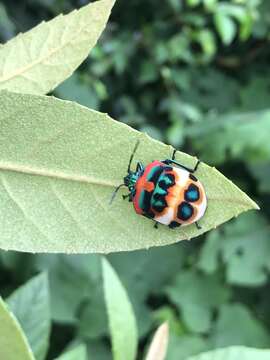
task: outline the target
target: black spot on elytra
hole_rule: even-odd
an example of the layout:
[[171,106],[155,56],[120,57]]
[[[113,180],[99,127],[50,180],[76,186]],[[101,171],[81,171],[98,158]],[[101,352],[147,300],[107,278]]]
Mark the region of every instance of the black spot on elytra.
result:
[[165,171],[172,171],[173,169],[173,167],[171,166],[164,166],[163,169]]
[[186,221],[191,218],[194,212],[194,210],[192,206],[187,202],[183,202],[178,206],[177,217],[181,220]]
[[143,204],[142,208],[143,212],[148,213],[150,209],[151,205],[151,199],[153,192],[152,190],[152,192],[144,191],[143,196]]
[[143,214],[143,216],[144,216],[150,219],[153,219],[155,215],[152,210],[147,211],[149,212]]
[[164,168],[162,166],[158,166],[158,168],[157,166],[153,174],[152,175],[148,180],[149,181],[154,183],[155,186],[160,176],[163,171]]
[[165,196],[167,196],[162,194],[156,193],[153,195],[153,197],[156,201],[157,200],[165,201]]
[[166,174],[162,176],[166,177],[169,181],[170,182],[166,182],[164,179],[160,180],[158,184],[160,188],[164,189],[162,190],[166,190],[170,187],[174,186],[175,184],[175,176],[172,174]]
[[163,198],[164,199],[159,199],[158,202],[158,204],[154,202],[152,205],[152,209],[157,212],[161,212],[167,207],[167,203],[165,199]]
[[189,202],[195,202],[200,198],[200,194],[199,189],[196,185],[192,184],[191,183],[186,191],[185,190],[184,196],[185,200]]

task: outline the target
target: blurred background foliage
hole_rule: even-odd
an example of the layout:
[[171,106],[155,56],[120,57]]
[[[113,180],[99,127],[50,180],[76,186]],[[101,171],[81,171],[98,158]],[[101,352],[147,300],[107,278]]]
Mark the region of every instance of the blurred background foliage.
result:
[[[270,349],[270,285],[269,281],[270,259],[270,230],[269,226],[270,206],[270,69],[270,2],[266,0],[136,0],[117,0],[106,31],[88,59],[73,76],[56,89],[55,96],[72,100],[95,109],[107,112],[115,118],[193,155],[218,168],[259,203],[261,212],[246,214],[197,239],[166,247],[128,253],[113,254],[108,257],[127,289],[136,312],[140,337],[140,359],[155,328],[165,320],[169,321],[171,334],[168,360],[180,360],[204,350],[231,345],[244,345]],[[49,275],[51,310],[52,331],[47,359],[51,359],[68,347],[79,342],[87,343],[90,359],[103,360],[111,358],[107,323],[101,283],[100,259],[98,255],[38,255],[0,252],[0,294],[6,297],[40,271],[47,271]],[[18,33],[29,29],[40,22],[88,3],[82,0],[1,0],[0,5],[0,38],[3,43]],[[24,305],[31,312],[31,303]]]

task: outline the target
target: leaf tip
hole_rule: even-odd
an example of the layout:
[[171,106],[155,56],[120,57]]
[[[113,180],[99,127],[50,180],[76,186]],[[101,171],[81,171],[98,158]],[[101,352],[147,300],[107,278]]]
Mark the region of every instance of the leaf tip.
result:
[[261,210],[261,209],[258,204],[254,202],[254,209],[257,210]]
[[249,207],[247,210],[261,210],[258,204],[250,198],[248,196],[250,206]]

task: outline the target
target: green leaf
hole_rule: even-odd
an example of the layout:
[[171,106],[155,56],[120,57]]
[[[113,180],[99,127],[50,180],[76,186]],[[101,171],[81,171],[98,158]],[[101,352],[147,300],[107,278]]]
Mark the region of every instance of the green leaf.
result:
[[[11,20],[7,13],[5,5],[1,3],[0,6],[0,16],[1,20],[0,29],[1,34],[3,37],[3,34],[8,38],[14,35],[15,31],[15,25]],[[4,45],[0,44],[0,48]]]
[[71,350],[67,351],[59,357],[58,357],[54,360],[87,360],[87,351],[86,346],[82,344],[83,345],[80,345]]
[[26,281],[24,280],[30,277],[28,276],[32,273],[32,269],[34,264],[34,258],[32,254],[26,253],[22,253],[11,251],[2,251],[1,249],[0,254],[1,260],[4,268],[10,272],[12,272],[17,275],[16,276],[16,280],[19,282]]
[[268,161],[265,163],[252,164],[248,167],[251,172],[253,176],[259,183],[259,191],[262,193],[270,193],[270,184],[269,180],[270,176],[270,162]]
[[[252,76],[251,76],[248,82],[245,86],[241,88],[239,94],[241,101],[241,108],[246,112],[248,111],[253,112],[253,115],[256,119],[256,121],[260,121],[261,116],[268,112],[266,111],[259,111],[262,109],[268,109],[269,105],[268,98],[270,93],[269,89],[268,84],[264,76],[263,76],[256,73]],[[258,128],[259,131],[261,131],[261,124]]]
[[[102,289],[101,282],[101,274],[99,256],[95,255],[68,255],[58,254],[50,255],[41,254],[36,257],[36,266],[39,271],[48,271],[50,287],[51,307],[51,315],[53,320],[59,323],[75,324],[77,321],[78,310],[81,303],[90,298],[90,303],[96,302],[96,297],[101,294]],[[100,305],[105,313],[105,305],[101,300]],[[96,323],[94,324],[88,324],[95,327]],[[99,276],[95,276],[97,272]],[[97,288],[97,284],[100,286]]]
[[[181,270],[185,261],[187,254],[184,248],[176,245],[171,246],[154,248],[150,250],[135,251],[131,253],[116,253],[109,255],[109,261],[119,275],[130,297],[135,313],[138,325],[140,336],[144,336],[146,332],[150,330],[151,322],[151,315],[150,310],[146,303],[150,294],[154,296],[158,294],[169,281],[174,277],[175,273]],[[138,266],[132,267],[129,265],[134,262]],[[165,259],[170,259],[169,262],[163,260]],[[157,263],[160,266],[156,267]]]
[[199,263],[199,268],[209,273],[216,271],[221,258],[226,266],[226,276],[228,282],[235,285],[256,286],[260,286],[266,283],[268,279],[267,269],[270,270],[270,241],[269,243],[270,233],[268,223],[264,217],[256,214],[247,214],[228,226],[224,227],[222,233],[218,232],[212,233],[205,244],[202,251]]
[[186,360],[188,356],[190,356],[198,354],[204,351],[208,350],[207,343],[206,345],[206,340],[201,337],[192,335],[177,336],[173,335],[170,337],[168,351],[167,359],[170,360]]
[[268,350],[263,350],[248,348],[246,347],[237,346],[233,347],[229,347],[224,349],[220,349],[201,354],[193,357],[190,357],[186,360],[240,360],[238,359],[245,360],[268,360],[270,357],[270,351]]
[[35,360],[26,338],[16,318],[8,309],[1,297],[0,300],[0,354],[0,358],[7,360]]
[[209,11],[213,11],[215,10],[217,6],[218,0],[203,0],[203,2],[205,9]]
[[115,0],[101,0],[90,4],[65,16],[61,15],[48,22],[43,22],[33,29],[23,34],[20,34],[0,48],[0,89],[6,89],[18,92],[38,94],[46,94],[71,75],[86,57],[96,43],[104,28]]
[[180,310],[184,321],[190,330],[196,333],[205,332],[209,330],[211,326],[211,322],[213,315],[213,311],[217,309],[219,306],[227,301],[229,296],[229,290],[224,287],[220,282],[217,276],[204,276],[193,271],[183,271],[178,274],[174,282],[167,288],[166,292],[171,300]]
[[105,343],[107,342],[102,341],[102,338],[100,338],[99,341],[93,341],[87,342],[88,346],[88,350],[89,358],[91,360],[112,360],[112,356],[110,347]]
[[200,257],[197,265],[199,269],[203,270],[205,273],[209,274],[214,273],[217,269],[219,265],[219,261],[218,256],[220,248],[220,243],[219,245],[220,237],[220,233],[217,231],[210,233],[207,238],[207,241],[204,243],[200,253]]
[[95,92],[89,85],[82,82],[76,72],[73,75],[57,87],[55,91],[58,97],[67,100],[75,101],[80,104],[89,108],[94,109],[98,108],[99,100]]
[[50,330],[50,317],[49,294],[47,274],[41,274],[32,279],[12,293],[12,295],[6,300],[10,309],[18,320],[28,340],[32,350],[37,360],[43,360],[46,355],[48,347]]
[[[79,315],[78,334],[82,337],[88,339],[93,339],[108,335],[109,331],[108,331],[105,300],[103,295],[102,272],[101,266],[98,266],[98,276],[91,280],[91,285],[89,286],[87,300],[89,301],[84,300],[84,303],[80,307]],[[92,266],[89,272],[92,275],[95,270],[96,266]],[[88,256],[90,261],[93,263],[93,258],[91,261],[89,254]],[[100,261],[98,261],[98,265],[100,265]]]
[[[206,159],[215,164],[221,163],[225,161],[227,157],[239,160],[245,160],[251,163],[255,163],[263,161],[268,161],[270,157],[270,143],[268,140],[268,135],[270,131],[270,110],[261,110],[263,111],[230,114],[217,117],[216,116],[210,117],[200,124],[189,128],[188,133],[194,141],[195,147],[202,155]],[[256,96],[254,92],[253,96]]]
[[[215,169],[201,163],[196,173],[205,188],[208,200],[208,207],[205,215],[200,222],[202,229],[198,230],[194,224],[177,230],[172,230],[165,226],[160,226],[158,230],[154,229],[152,221],[136,214],[131,203],[122,201],[121,191],[112,205],[108,204],[116,185],[120,184],[126,174],[128,161],[137,139],[140,139],[140,145],[135,157],[133,165],[139,160],[146,164],[155,159],[169,158],[172,153],[172,148],[152,139],[147,136],[113,120],[106,115],[83,107],[75,103],[58,100],[52,97],[2,92],[0,96],[1,113],[0,118],[0,225],[1,231],[0,248],[34,252],[64,252],[68,253],[107,252],[138,249],[170,244],[183,239],[189,239],[217,226],[244,211],[258,208],[253,201]],[[187,166],[193,167],[197,160],[186,154],[178,152],[175,159]]]
[[[173,335],[182,335],[186,333],[186,328],[180,321],[175,309],[169,305],[164,305],[153,312],[153,316],[155,321],[155,323],[161,323],[165,322],[168,323],[170,332],[170,336]],[[157,265],[156,268],[158,268]]]
[[[154,295],[175,276],[175,274],[181,271],[186,259],[187,255],[186,249],[177,245],[172,245],[164,248],[153,248],[149,250],[142,250],[129,253],[115,253],[108,256],[110,262],[118,274],[121,274],[121,278],[130,295],[134,298],[136,296],[145,302],[150,291]],[[130,263],[136,263],[137,267],[131,267]],[[155,272],[151,271],[158,263],[159,265],[155,270]],[[170,259],[169,262],[163,260],[165,259]]]
[[106,318],[105,304],[103,304],[102,294],[99,287],[92,289],[91,299],[88,303],[83,305],[80,311],[78,332],[80,337],[89,339],[93,339],[98,338],[104,336],[108,334],[107,317]]
[[265,328],[246,307],[240,304],[225,304],[221,306],[218,319],[212,329],[212,334],[210,337],[210,342],[214,348],[219,348],[234,345],[242,345],[261,348],[266,348],[270,346],[270,336]]
[[216,45],[214,36],[212,32],[213,31],[211,31],[207,29],[203,29],[196,33],[195,38],[199,43],[200,44],[204,54],[204,61],[208,61],[212,59],[216,52]]
[[188,5],[188,6],[193,7],[198,6],[200,4],[201,0],[186,0],[186,1]]
[[113,356],[114,360],[135,360],[136,356],[138,339],[137,338],[137,332],[136,321],[131,304],[128,298],[127,294],[116,273],[107,260],[104,258],[102,263],[104,282],[104,286],[105,298],[109,320],[110,331],[111,333]]
[[214,16],[214,19],[215,25],[219,34],[224,45],[230,45],[233,40],[236,34],[237,29],[236,25],[231,17],[225,13],[221,11],[217,11]]

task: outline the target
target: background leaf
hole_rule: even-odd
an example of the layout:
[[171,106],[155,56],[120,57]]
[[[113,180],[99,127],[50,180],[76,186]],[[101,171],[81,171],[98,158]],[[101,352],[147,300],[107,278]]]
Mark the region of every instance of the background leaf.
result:
[[105,299],[108,313],[111,337],[113,356],[114,360],[135,360],[137,351],[137,330],[136,321],[131,304],[128,298],[128,296],[117,275],[107,260],[104,257],[102,264],[103,271]]
[[17,320],[13,314],[9,311],[4,301],[0,298],[0,353],[0,358],[7,360],[34,360],[34,357],[28,343],[26,338]]
[[49,343],[50,327],[50,315],[49,292],[47,274],[41,274],[30,280],[26,284],[19,288],[6,300],[11,311],[15,315],[23,329],[33,352],[37,360],[43,360],[46,355]]
[[[77,314],[79,305],[86,299],[93,296],[98,296],[97,292],[94,290],[96,286],[101,280],[101,273],[99,270],[99,261],[98,257],[94,255],[90,257],[86,255],[74,256],[70,256],[66,257],[60,254],[54,256],[46,254],[40,254],[36,259],[36,268],[40,271],[48,271],[50,286],[51,310],[51,316],[53,320],[59,323],[75,324],[77,321]],[[101,284],[99,292],[101,296]]]
[[[219,117],[217,122],[215,117],[211,117],[202,124],[198,126],[193,126],[189,128],[187,132],[193,139],[198,150],[202,153],[204,158],[214,164],[222,163],[228,155],[232,159],[249,161],[251,163],[259,163],[268,161],[270,156],[270,145],[266,138],[270,129],[270,114],[269,110],[240,114],[231,114]],[[256,132],[256,136],[252,135]]]
[[[0,187],[1,211],[0,226],[2,230],[0,245],[3,249],[12,249],[37,252],[105,252],[136,249],[168,244],[184,239],[190,239],[251,208],[257,208],[256,204],[215,169],[201,163],[196,174],[204,185],[208,199],[208,208],[206,214],[200,222],[202,229],[198,231],[194,224],[175,231],[163,226],[159,227],[158,234],[151,221],[135,213],[131,204],[122,201],[120,194],[112,205],[108,203],[115,186],[119,184],[125,174],[128,161],[136,140],[140,137],[141,143],[135,158],[147,164],[154,159],[167,158],[171,156],[172,148],[158,142],[126,126],[111,120],[108,116],[71,103],[48,97],[2,92],[0,99],[1,112],[0,119],[0,163],[1,183]],[[194,166],[197,160],[184,153],[178,153],[176,159],[187,166]]]
[[54,360],[87,360],[87,351],[85,345],[81,344],[83,345],[80,345],[71,350],[66,351],[66,352],[56,359]]
[[265,348],[269,347],[270,337],[265,328],[246,308],[246,307],[240,304],[225,304],[221,306],[219,318],[214,327],[212,332],[211,343],[214,348],[219,348],[231,345],[236,345],[240,344],[253,347],[260,347]]
[[183,336],[170,335],[168,352],[167,356],[168,360],[187,360],[188,357],[202,352],[208,350],[208,348],[207,341],[201,337],[194,335],[181,335]]
[[210,330],[213,311],[228,300],[230,294],[228,290],[223,286],[220,283],[217,276],[206,277],[195,272],[187,271],[181,271],[175,279],[175,281],[165,290],[171,300],[179,309],[183,314],[183,319],[188,328],[195,333],[206,332]]
[[[108,258],[110,262],[118,274],[120,274],[122,282],[127,290],[134,309],[138,325],[138,329],[140,336],[144,336],[146,332],[150,330],[153,326],[153,320],[150,316],[149,309],[147,302],[150,293],[155,297],[167,283],[173,278],[175,274],[182,270],[183,265],[188,257],[188,253],[184,247],[181,247],[176,244],[171,246],[151,248],[151,251],[147,250],[143,250],[127,253],[123,257],[123,253],[114,253],[109,255]],[[130,263],[134,263],[138,266],[131,267]],[[161,319],[161,322],[167,321],[168,319]]]
[[221,11],[218,11],[215,15],[214,19],[216,27],[221,37],[222,41],[225,45],[229,45],[232,42],[237,31],[236,26],[233,19],[227,14]]
[[65,16],[61,15],[48,22],[43,22],[38,26],[24,34],[20,34],[0,48],[0,89],[6,89],[18,92],[40,94],[45,94],[52,90],[60,83],[70,76],[73,72],[87,56],[89,52],[96,43],[107,22],[114,0],[101,0],[90,4]]
[[[257,214],[246,214],[228,227],[229,226],[225,226],[222,233],[218,231],[210,235],[202,250],[199,262],[198,267],[208,273],[212,273],[217,270],[220,258],[226,266],[226,277],[228,282],[235,285],[260,286],[266,283],[268,279],[268,272],[270,268],[270,264],[269,260],[270,254],[270,241],[269,243],[270,233],[268,223],[264,217]],[[256,235],[256,241],[253,240]]]
[[224,360],[222,359],[231,360],[239,360],[237,359],[246,360],[266,360],[268,359],[270,355],[270,351],[268,350],[263,350],[241,347],[228,347],[230,348],[221,349],[209,352],[203,354],[188,358],[187,360]]

